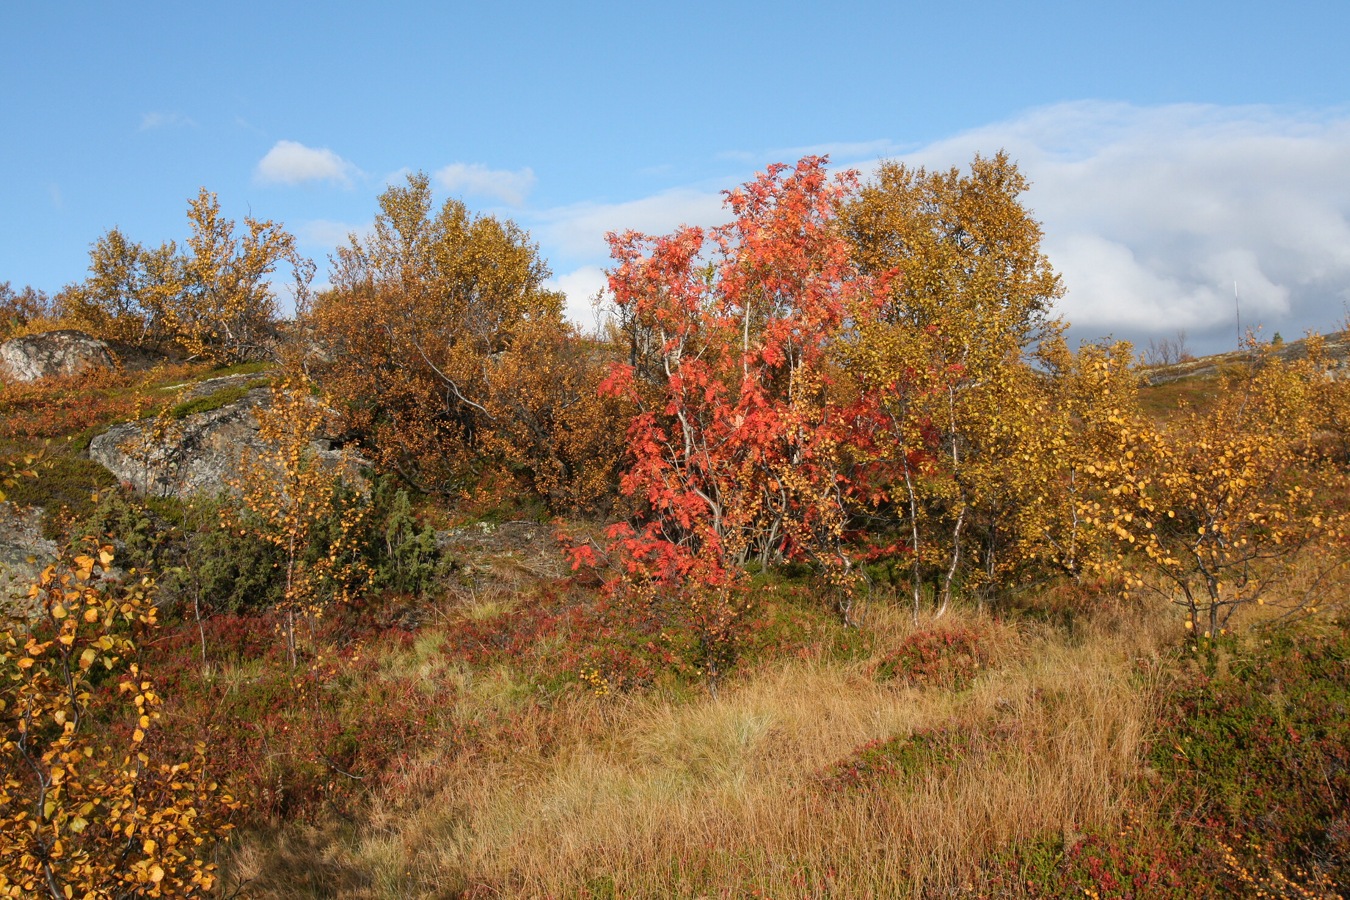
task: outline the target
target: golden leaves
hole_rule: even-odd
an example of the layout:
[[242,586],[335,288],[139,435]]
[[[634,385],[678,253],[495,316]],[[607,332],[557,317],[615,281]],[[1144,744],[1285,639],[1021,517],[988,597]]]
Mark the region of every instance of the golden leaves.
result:
[[[1203,617],[1213,633],[1243,604],[1265,602],[1264,590],[1306,547],[1321,547],[1319,567],[1329,573],[1342,563],[1345,554],[1333,544],[1345,526],[1346,514],[1327,501],[1347,488],[1346,476],[1317,435],[1325,433],[1328,404],[1317,395],[1326,390],[1325,368],[1314,353],[1294,362],[1263,355],[1254,346],[1252,367],[1221,382],[1215,400],[1202,410],[1191,409],[1165,425],[1140,429],[1134,444],[1139,453],[1121,455],[1125,484],[1133,486],[1130,505],[1112,514],[1117,524],[1135,516],[1145,529],[1129,534],[1141,544],[1147,561],[1193,618]],[[1136,563],[1126,554],[1116,559],[1116,570]]]
[[235,222],[222,217],[216,195],[203,188],[189,203],[188,218],[192,231],[184,254],[170,241],[152,250],[132,241],[114,227],[90,248],[90,277],[70,291],[66,304],[73,320],[99,336],[143,346],[176,343],[189,354],[226,362],[265,356],[276,316],[276,305],[268,278],[281,262],[291,262],[303,289],[307,284],[301,273],[312,273],[312,264],[296,255],[294,238],[276,223],[245,217],[243,234],[236,235]]
[[[342,452],[332,465],[319,456],[313,445],[327,416],[326,405],[313,395],[310,383],[301,375],[291,374],[274,384],[271,404],[257,411],[260,435],[267,447],[242,463],[238,482],[241,510],[226,513],[225,526],[251,529],[282,551],[285,566],[284,603],[290,615],[320,616],[328,603],[346,601],[365,584],[371,574],[359,556],[357,542],[370,506],[355,484],[360,479],[350,454]],[[286,635],[293,660],[295,652],[293,629]]]
[[556,509],[592,505],[614,488],[616,460],[623,452],[616,402],[599,398],[595,391],[604,362],[596,345],[579,337],[562,318],[562,296],[543,287],[549,272],[526,233],[512,222],[472,215],[462,203],[451,200],[435,211],[428,177],[419,173],[382,194],[373,234],[337,251],[332,290],[320,296],[304,323],[323,355],[309,366],[325,389],[343,400],[337,410],[343,430],[358,434],[387,470],[399,471],[435,491],[462,496],[497,482],[502,490],[533,489]]
[[[115,695],[95,695],[89,679],[99,659],[110,671],[134,654],[138,630],[155,625],[148,580],[130,586],[104,580],[101,572],[115,561],[110,547],[99,547],[46,569],[33,587],[41,610],[25,631],[0,630],[0,646],[25,647],[22,657],[0,652],[5,730],[0,739],[0,895],[18,890],[32,894],[39,880],[66,896],[108,896],[138,889],[143,896],[203,896],[215,867],[204,858],[205,842],[230,830],[215,817],[214,809],[236,805],[197,777],[205,765],[200,752],[192,765],[154,766],[144,747],[161,699],[135,663],[128,664]],[[136,711],[127,745],[117,748],[105,723],[118,721],[124,699]],[[141,836],[139,856],[122,839],[133,834]],[[85,725],[95,719],[105,724],[97,730]],[[54,635],[51,640],[37,640],[37,632]],[[112,628],[119,619],[130,625]]]

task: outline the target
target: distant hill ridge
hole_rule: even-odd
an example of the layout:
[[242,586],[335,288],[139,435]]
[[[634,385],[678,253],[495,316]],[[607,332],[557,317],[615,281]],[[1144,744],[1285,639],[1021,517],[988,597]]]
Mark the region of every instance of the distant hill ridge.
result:
[[[1248,362],[1252,356],[1252,350],[1242,349],[1225,353],[1195,358],[1180,363],[1143,367],[1141,375],[1149,386],[1157,386],[1185,379],[1211,377],[1228,368]],[[1335,361],[1335,368],[1345,370],[1350,363],[1350,330],[1324,335],[1326,355]],[[1286,360],[1293,360],[1307,357],[1307,339],[1285,342],[1271,350],[1276,357]]]

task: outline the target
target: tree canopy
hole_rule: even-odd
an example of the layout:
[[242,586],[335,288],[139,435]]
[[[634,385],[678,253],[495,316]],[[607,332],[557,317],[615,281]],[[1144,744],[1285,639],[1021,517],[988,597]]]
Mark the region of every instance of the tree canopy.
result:
[[100,337],[155,348],[173,345],[190,355],[225,362],[264,358],[273,350],[278,312],[271,277],[284,262],[306,283],[313,265],[296,254],[294,238],[275,222],[245,217],[242,234],[236,234],[236,222],[222,216],[217,196],[203,188],[187,207],[191,232],[183,252],[172,240],[152,249],[134,241],[114,226],[91,246],[88,279],[62,292],[63,314]]
[[343,429],[361,441],[381,463],[426,489],[451,495],[472,493],[502,474],[502,466],[515,469],[558,505],[595,503],[603,492],[616,451],[599,443],[608,431],[606,404],[594,395],[593,361],[562,316],[563,295],[544,286],[550,273],[527,233],[513,222],[471,213],[462,202],[449,198],[435,211],[428,176],[418,173],[381,195],[373,232],[367,239],[354,236],[335,256],[331,290],[322,293],[304,318],[317,352],[310,364],[322,385],[345,401],[340,411]]

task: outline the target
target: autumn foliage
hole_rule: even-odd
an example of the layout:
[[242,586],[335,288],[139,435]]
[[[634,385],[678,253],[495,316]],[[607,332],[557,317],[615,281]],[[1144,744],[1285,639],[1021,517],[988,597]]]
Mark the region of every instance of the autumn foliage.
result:
[[819,570],[846,621],[878,562],[903,573],[917,613],[924,595],[946,608],[957,586],[996,595],[1029,566],[1048,562],[1075,573],[1094,538],[1075,519],[1086,485],[1083,456],[1101,448],[1112,402],[1130,402],[1129,348],[1094,349],[1079,359],[1067,351],[1048,308],[1060,285],[1038,248],[1039,229],[1015,199],[1027,184],[1005,156],[976,161],[970,176],[884,166],[879,182],[861,187],[849,173],[830,180],[822,158],[805,158],[794,168],[779,166],[726,197],[734,222],[708,231],[689,227],[659,239],[631,233],[611,237],[616,266],[610,280],[629,360],[614,365],[601,390],[631,402],[638,412],[629,426],[630,461],[621,489],[640,504],[636,519],[611,529],[623,588],[683,609],[710,640],[723,639],[744,608],[737,592],[745,563],[809,562]]
[[864,272],[890,274],[891,296],[878,315],[858,324],[859,340],[848,351],[850,369],[876,398],[883,467],[874,488],[882,502],[875,530],[894,535],[907,550],[904,564],[915,608],[929,595],[945,610],[957,588],[992,598],[1003,590],[1029,548],[1036,526],[1016,519],[1026,491],[1028,444],[1052,442],[1043,413],[1057,391],[1032,364],[1036,345],[1051,346],[1062,328],[1051,307],[1063,288],[1040,248],[1040,227],[1018,199],[1029,183],[1003,152],[989,159],[976,156],[967,175],[956,168],[933,172],[888,162],[842,206],[842,219],[855,261]]
[[225,508],[223,527],[250,530],[280,551],[283,607],[286,615],[286,641],[293,667],[296,663],[296,617],[312,622],[332,605],[350,600],[373,575],[360,554],[359,537],[371,507],[356,487],[356,466],[349,453],[337,452],[334,459],[325,459],[314,446],[328,411],[310,391],[310,384],[301,377],[293,376],[275,384],[270,404],[256,412],[264,450],[242,461],[239,480],[234,486],[240,494],[239,502]]
[[497,503],[520,489],[543,496],[555,510],[595,508],[610,491],[619,450],[612,441],[618,422],[616,407],[595,394],[602,361],[562,318],[562,295],[544,287],[549,271],[524,231],[512,222],[471,214],[461,202],[448,200],[435,211],[427,176],[418,174],[383,193],[373,233],[337,250],[331,290],[321,294],[301,321],[312,352],[304,364],[324,389],[341,401],[340,429],[360,442],[385,471],[397,473],[423,490],[461,499],[495,491]]
[[1304,357],[1290,361],[1275,356],[1269,346],[1250,343],[1250,363],[1221,382],[1216,398],[1204,408],[1185,409],[1160,426],[1142,423],[1123,431],[1115,453],[1104,456],[1099,464],[1119,485],[1093,506],[1094,517],[1107,521],[1121,550],[1110,562],[1134,588],[1159,592],[1187,610],[1187,626],[1201,639],[1215,639],[1240,607],[1266,602],[1274,586],[1288,582],[1296,565],[1311,565],[1311,585],[1304,595],[1283,598],[1296,609],[1313,607],[1345,567],[1347,477],[1335,437],[1334,398],[1345,398],[1347,387],[1330,368],[1319,338],[1313,337]]
[[835,223],[837,204],[853,183],[849,176],[829,179],[822,158],[805,158],[794,168],[778,166],[726,197],[735,221],[708,231],[689,227],[661,239],[630,233],[610,237],[617,265],[609,281],[617,305],[624,311],[631,343],[650,347],[645,360],[614,364],[600,390],[625,400],[638,410],[628,429],[630,461],[621,489],[642,504],[639,519],[610,529],[626,590],[673,605],[701,638],[708,667],[714,666],[744,609],[742,565],[752,558],[764,563],[804,559],[820,564],[840,595],[845,613],[858,577],[847,539],[851,509],[858,503],[856,449],[870,433],[868,398],[851,390],[837,364],[836,353],[857,321],[872,317],[885,299],[886,281],[859,275]]
[[[1236,865],[1241,884],[1281,884],[1265,850],[1236,832],[1282,834],[1321,880],[1323,846],[1344,852],[1343,740],[1318,731],[1343,705],[1342,643],[1314,619],[1287,671],[1335,683],[1307,722],[1232,692],[1274,648],[1242,660],[1230,631],[1249,614],[1268,630],[1345,596],[1350,384],[1316,337],[1291,354],[1253,340],[1188,406],[1151,413],[1129,343],[1070,344],[1052,305],[1064,289],[1042,251],[1019,169],[1002,153],[942,172],[885,162],[867,182],[816,157],[774,167],[725,195],[726,225],[611,234],[610,332],[586,336],[569,324],[536,246],[517,224],[434,199],[422,173],[384,192],[373,230],[338,250],[327,290],[308,296],[309,267],[279,224],[246,219],[240,233],[205,190],[189,206],[190,240],[147,250],[113,228],[92,248],[90,279],[57,297],[0,289],[4,327],[16,332],[65,316],[111,338],[226,363],[268,355],[287,336],[270,402],[255,405],[259,443],[213,502],[121,492],[48,519],[77,550],[43,571],[0,643],[0,896],[207,896],[223,888],[211,855],[245,796],[262,839],[231,862],[238,876],[316,822],[343,820],[318,869],[249,884],[247,891],[416,894],[905,894],[961,885],[979,864],[995,896],[1039,896],[1037,882],[1096,891],[1181,889]],[[0,491],[57,509],[28,491],[54,460],[83,476],[80,443],[38,450],[38,442],[161,410],[143,432],[145,460],[182,437],[182,416],[249,393],[253,381],[174,407],[162,388],[200,374],[187,364],[139,378],[122,371],[0,390]],[[1247,755],[1291,771],[1310,745],[1321,767],[1249,802]],[[1204,821],[1169,820],[1129,792],[1171,797],[1187,778]],[[297,320],[279,330],[272,277],[288,263],[297,275]],[[1260,740],[1229,775],[1201,745]],[[1208,835],[1228,854],[1187,863],[1185,833]],[[364,841],[377,877],[327,863]],[[548,516],[570,533],[571,577],[558,559]],[[1178,717],[1150,746],[1159,695]],[[224,752],[240,781],[229,792],[213,779]],[[990,796],[1007,800],[1017,816],[989,818]],[[617,862],[652,871],[605,881]],[[904,841],[874,843],[877,823]]]
[[27,333],[49,330],[56,327],[55,323],[59,316],[57,305],[53,299],[44,292],[27,285],[16,291],[8,281],[0,283],[0,342]]
[[152,581],[128,572],[120,584],[109,570],[114,556],[105,545],[45,570],[30,593],[38,612],[25,625],[0,631],[0,761],[0,860],[0,895],[19,897],[211,897],[217,878],[210,851],[230,831],[227,815],[236,805],[207,771],[204,744],[188,760],[166,763],[154,749],[161,697],[137,660],[137,642],[157,624]]
[[88,279],[63,291],[59,298],[64,321],[104,338],[156,349],[175,348],[190,356],[225,362],[264,358],[273,353],[278,312],[271,278],[282,264],[290,264],[300,290],[306,290],[314,265],[296,254],[294,238],[277,223],[246,216],[240,233],[234,221],[223,217],[217,196],[203,188],[187,207],[191,233],[182,252],[172,240],[152,249],[133,241],[117,228],[110,229],[91,247]]

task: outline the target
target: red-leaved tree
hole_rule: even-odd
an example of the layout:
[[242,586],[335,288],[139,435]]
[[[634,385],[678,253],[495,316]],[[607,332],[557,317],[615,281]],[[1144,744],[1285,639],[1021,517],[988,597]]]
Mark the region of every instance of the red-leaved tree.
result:
[[609,281],[631,348],[630,360],[614,366],[600,390],[634,403],[637,411],[628,429],[631,459],[621,490],[638,501],[639,516],[610,530],[625,596],[658,605],[695,636],[701,665],[712,679],[734,647],[735,630],[745,611],[743,567],[747,561],[809,560],[819,566],[839,591],[841,610],[847,617],[859,572],[846,540],[859,467],[874,455],[867,447],[873,415],[871,399],[854,389],[838,362],[840,348],[851,340],[858,322],[875,316],[888,295],[886,280],[860,276],[836,224],[838,201],[856,185],[853,173],[828,177],[825,157],[805,157],[794,167],[778,165],[725,197],[735,221],[710,230],[686,226],[663,238],[630,232],[609,237],[616,264]]

